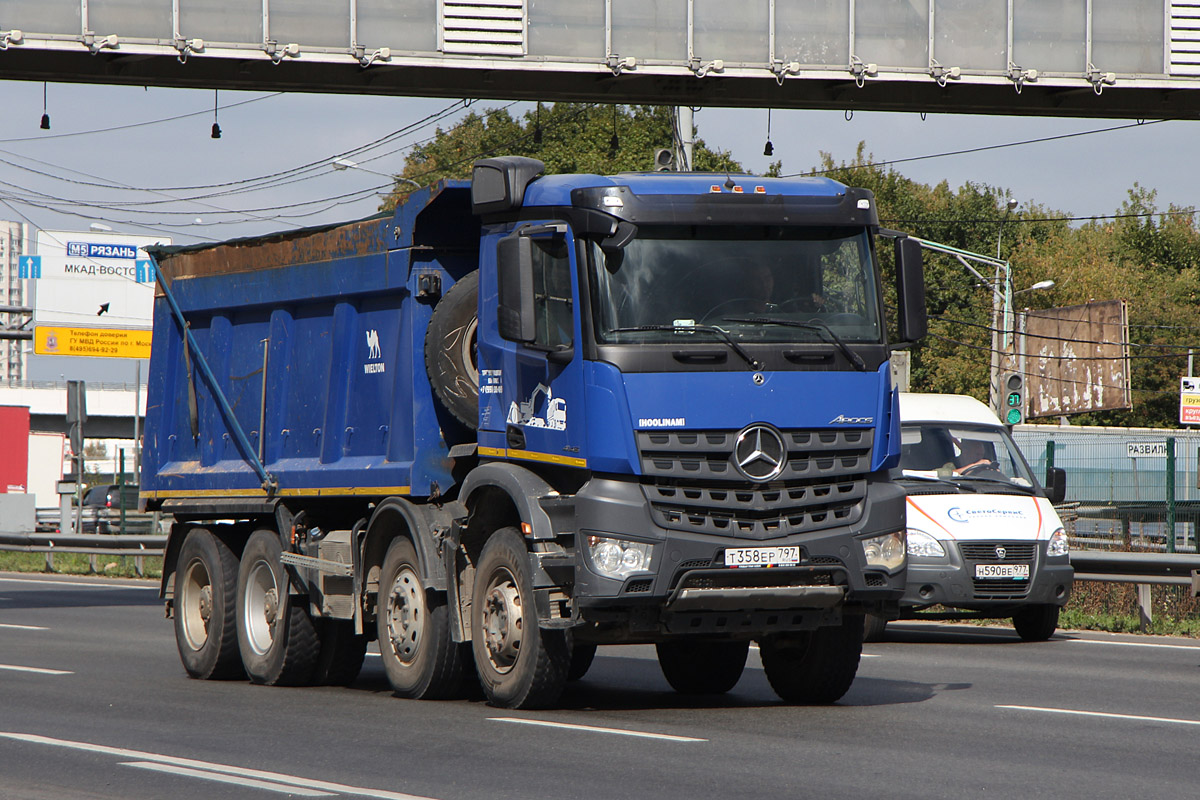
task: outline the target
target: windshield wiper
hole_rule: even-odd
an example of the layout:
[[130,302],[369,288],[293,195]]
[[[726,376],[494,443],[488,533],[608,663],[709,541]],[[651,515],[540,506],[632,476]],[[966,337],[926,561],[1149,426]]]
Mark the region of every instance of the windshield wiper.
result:
[[865,371],[867,367],[863,359],[848,347],[840,337],[826,324],[820,321],[813,321],[803,322],[781,318],[753,316],[755,317],[722,317],[723,321],[746,323],[759,323],[772,324],[815,331],[827,342],[835,345],[858,371]]
[[681,326],[660,324],[613,328],[607,333],[624,333],[661,331],[677,333],[689,333],[697,331],[712,334],[728,345],[732,351],[745,361],[752,369],[757,370],[762,369],[763,364],[751,356],[724,330],[716,326],[704,325],[691,325]]
[[928,482],[934,482],[950,484],[961,490],[973,493],[978,493],[978,489],[974,486],[962,483],[957,480],[933,475],[926,475],[908,474],[903,470],[899,480],[910,480]]

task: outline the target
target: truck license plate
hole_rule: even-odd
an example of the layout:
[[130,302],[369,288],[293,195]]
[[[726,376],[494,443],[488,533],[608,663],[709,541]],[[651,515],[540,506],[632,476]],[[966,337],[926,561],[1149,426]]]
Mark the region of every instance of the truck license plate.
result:
[[725,550],[724,562],[727,567],[756,567],[797,565],[800,561],[800,548],[796,546],[782,546],[780,547],[743,548],[730,548]]
[[977,564],[975,570],[975,578],[1029,580],[1030,568],[1028,564]]

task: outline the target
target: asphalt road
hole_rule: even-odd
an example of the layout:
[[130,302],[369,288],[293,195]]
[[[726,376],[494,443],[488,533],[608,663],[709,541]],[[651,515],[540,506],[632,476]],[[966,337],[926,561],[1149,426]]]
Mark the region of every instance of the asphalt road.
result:
[[288,689],[188,680],[177,658],[171,623],[164,618],[155,583],[0,574],[0,800],[319,797],[468,798],[846,798],[1179,798],[1195,796],[1200,748],[1200,641],[1066,631],[1046,643],[1021,643],[1010,629],[915,623],[890,625],[887,642],[867,645],[856,683],[841,702],[831,707],[788,707],[771,692],[753,650],[746,673],[733,692],[721,698],[685,698],[671,692],[649,647],[602,648],[588,677],[568,689],[562,710],[510,713],[478,701],[420,702],[392,698],[377,657],[370,657],[354,687]]

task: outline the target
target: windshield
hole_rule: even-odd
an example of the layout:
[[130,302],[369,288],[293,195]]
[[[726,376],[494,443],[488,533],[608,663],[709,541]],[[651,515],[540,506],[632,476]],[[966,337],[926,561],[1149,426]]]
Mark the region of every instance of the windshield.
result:
[[607,257],[594,242],[591,247],[590,267],[597,340],[602,343],[671,341],[680,335],[691,335],[689,327],[718,326],[739,341],[784,342],[823,341],[822,328],[845,342],[881,342],[881,332],[872,255],[868,235],[863,229],[762,226],[643,226],[618,258]]
[[959,426],[934,422],[901,425],[901,460],[898,468],[892,471],[893,478],[944,479],[956,481],[993,481],[1028,489],[1034,486],[1033,478],[1026,463],[1007,432],[997,428]]

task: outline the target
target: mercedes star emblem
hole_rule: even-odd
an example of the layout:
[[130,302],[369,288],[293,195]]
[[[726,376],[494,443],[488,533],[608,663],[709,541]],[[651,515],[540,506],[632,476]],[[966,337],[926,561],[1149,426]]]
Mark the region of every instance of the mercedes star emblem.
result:
[[752,481],[763,482],[774,479],[782,473],[786,465],[786,448],[781,434],[775,428],[761,424],[755,424],[747,427],[738,434],[735,444],[733,459],[736,469],[744,476]]

